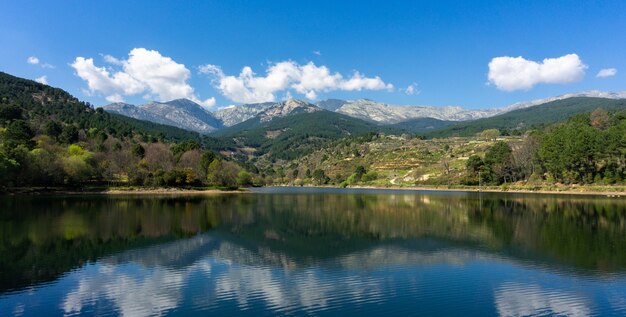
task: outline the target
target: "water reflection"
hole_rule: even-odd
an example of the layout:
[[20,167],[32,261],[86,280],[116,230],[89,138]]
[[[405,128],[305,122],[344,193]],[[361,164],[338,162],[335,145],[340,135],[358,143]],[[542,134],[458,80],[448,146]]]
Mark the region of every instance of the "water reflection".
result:
[[583,297],[571,292],[545,289],[538,285],[530,285],[511,283],[506,283],[495,291],[495,302],[500,316],[528,316],[547,315],[570,316],[576,317],[581,316],[590,316],[592,311],[589,307],[590,303]]
[[429,193],[329,193],[252,194],[193,197],[64,197],[7,198],[0,200],[0,311],[9,311],[16,315],[38,315],[58,308],[58,314],[133,315],[193,314],[200,311],[222,314],[335,314],[340,311],[353,312],[447,315],[460,306],[477,315],[517,316],[547,314],[582,316],[605,312],[624,312],[626,287],[623,272],[626,267],[626,203],[620,199],[527,195],[489,195]]

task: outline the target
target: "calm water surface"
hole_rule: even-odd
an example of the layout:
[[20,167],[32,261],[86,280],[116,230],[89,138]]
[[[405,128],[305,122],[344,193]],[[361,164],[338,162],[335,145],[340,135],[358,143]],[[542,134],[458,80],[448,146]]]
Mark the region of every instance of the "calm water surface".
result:
[[626,316],[626,199],[600,197],[360,190],[296,189],[263,189],[256,193],[207,196],[158,196],[0,197],[0,316],[57,316],[68,315],[126,316],[209,315],[213,316],[334,315],[351,316],[408,315],[519,316],[548,315],[571,316]]

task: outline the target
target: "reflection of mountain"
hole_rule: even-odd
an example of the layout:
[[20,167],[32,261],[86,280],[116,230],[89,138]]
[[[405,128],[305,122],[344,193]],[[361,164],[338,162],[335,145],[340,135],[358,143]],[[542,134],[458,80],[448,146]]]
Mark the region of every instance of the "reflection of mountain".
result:
[[[388,243],[381,242],[357,245],[354,251],[345,253],[341,252],[330,258],[321,258],[319,254],[311,254],[304,256],[288,253],[283,250],[266,247],[248,247],[238,244],[237,239],[209,233],[145,248],[126,251],[112,256],[105,257],[102,262],[112,266],[131,262],[147,267],[155,267],[159,266],[175,269],[183,268],[191,266],[202,258],[207,256],[239,265],[251,266],[278,267],[289,269],[312,267],[319,267],[331,269],[373,269],[388,266],[397,266],[443,264],[456,264],[461,265],[469,261],[482,260],[496,260],[495,256],[490,256],[485,252],[462,248],[444,242],[431,239],[421,239],[407,243],[397,241]],[[317,242],[313,239],[311,243]]]
[[[374,194],[367,192],[363,193],[347,192],[343,194],[264,194],[146,198],[136,197],[37,197],[3,198],[0,204],[0,291],[52,279],[73,268],[104,257],[111,263],[141,263],[148,266],[154,263],[169,267],[183,267],[205,255],[210,255],[236,263],[277,267],[305,267],[313,265],[334,265],[346,268],[363,269],[397,263],[414,263],[440,261],[439,257],[466,259],[464,251],[489,253],[552,266],[557,264],[587,272],[614,272],[626,269],[626,254],[615,250],[626,250],[626,205],[623,201],[601,198],[498,194],[483,194],[482,199],[474,194],[409,193]],[[203,232],[210,233],[210,239],[205,241],[202,235],[165,251],[156,250],[149,256],[144,249],[127,253],[119,252],[196,235]],[[436,253],[444,248],[446,253]]]

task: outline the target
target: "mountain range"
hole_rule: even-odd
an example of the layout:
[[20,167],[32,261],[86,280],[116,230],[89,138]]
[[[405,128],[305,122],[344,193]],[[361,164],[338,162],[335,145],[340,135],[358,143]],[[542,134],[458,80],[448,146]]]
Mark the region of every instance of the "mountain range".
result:
[[154,101],[138,106],[122,103],[114,103],[103,107],[105,111],[114,113],[137,119],[173,126],[205,134],[215,131],[223,126],[222,121],[193,101],[186,99],[177,99],[166,102],[158,102]]
[[567,94],[548,98],[516,103],[504,107],[487,109],[467,109],[456,106],[404,106],[388,104],[365,99],[351,100],[330,99],[311,104],[304,101],[293,99],[282,102],[268,102],[225,107],[211,112],[191,100],[185,99],[179,99],[166,102],[151,102],[137,106],[124,103],[113,103],[103,107],[106,111],[137,119],[173,126],[205,134],[214,133],[224,134],[222,130],[228,131],[232,127],[252,119],[257,118],[259,122],[268,122],[274,118],[304,112],[310,112],[325,110],[381,125],[389,125],[414,132],[419,132],[434,128],[441,128],[461,122],[467,122],[489,118],[511,112],[557,101],[581,97],[609,99],[626,99],[626,91],[617,93],[597,91],[584,92]]

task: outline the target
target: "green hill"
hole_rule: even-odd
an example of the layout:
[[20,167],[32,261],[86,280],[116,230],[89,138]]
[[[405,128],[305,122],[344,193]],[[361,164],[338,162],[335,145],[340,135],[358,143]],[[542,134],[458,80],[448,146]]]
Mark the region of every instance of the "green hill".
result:
[[41,126],[52,118],[65,124],[73,124],[82,129],[97,128],[117,136],[130,136],[135,133],[145,136],[150,136],[174,141],[189,140],[201,141],[201,135],[185,130],[165,125],[130,118],[105,112],[100,109],[95,109],[88,103],[82,102],[63,90],[0,72],[0,104],[15,105],[20,107],[29,121],[39,122]]
[[293,159],[309,152],[332,140],[336,140],[348,136],[359,135],[378,132],[397,133],[402,131],[388,127],[384,127],[338,113],[323,110],[310,113],[303,113],[295,114],[265,122],[260,122],[258,118],[253,118],[220,132],[220,138],[225,141],[235,140],[239,146],[255,148],[257,155],[269,154],[272,158]]
[[[209,185],[230,186],[241,168],[209,150],[231,149],[217,139],[173,127],[107,113],[101,108],[94,109],[89,103],[82,102],[63,90],[0,72],[0,191],[22,188],[30,190],[36,187],[51,187],[64,186],[78,188],[85,186],[137,185],[158,186],[198,186]],[[211,163],[217,163],[210,174],[208,168]],[[249,183],[250,175],[242,179]],[[226,185],[223,180],[230,181]]]
[[425,134],[430,132],[439,130],[457,123],[456,121],[448,121],[431,118],[417,118],[389,125],[389,127],[395,128],[400,130],[404,130],[411,133],[420,134]]
[[492,117],[480,119],[472,121],[462,122],[433,131],[429,133],[424,133],[428,137],[434,137],[441,138],[455,136],[470,136],[487,129],[512,130],[525,130],[531,128],[540,128],[550,124],[563,121],[577,114],[585,113],[589,113],[598,108],[602,108],[608,111],[622,110],[626,109],[626,99],[611,99],[587,97],[575,97],[551,102],[523,109],[513,111]]

